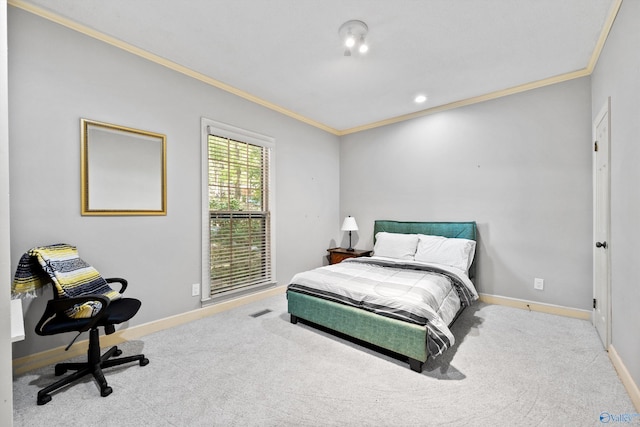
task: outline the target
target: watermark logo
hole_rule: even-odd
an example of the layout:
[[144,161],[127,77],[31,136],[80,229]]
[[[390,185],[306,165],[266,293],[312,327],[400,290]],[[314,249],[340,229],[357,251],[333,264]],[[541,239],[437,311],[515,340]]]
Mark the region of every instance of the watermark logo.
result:
[[640,421],[640,413],[625,413],[613,414],[606,411],[600,412],[599,418],[600,422],[604,424],[613,423],[631,423],[635,421]]

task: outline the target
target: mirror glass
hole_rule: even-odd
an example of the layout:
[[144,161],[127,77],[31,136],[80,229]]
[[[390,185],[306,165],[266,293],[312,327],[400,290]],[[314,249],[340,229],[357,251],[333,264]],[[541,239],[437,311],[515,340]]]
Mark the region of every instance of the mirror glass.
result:
[[165,135],[105,123],[82,119],[82,166],[82,215],[166,215],[166,139]]

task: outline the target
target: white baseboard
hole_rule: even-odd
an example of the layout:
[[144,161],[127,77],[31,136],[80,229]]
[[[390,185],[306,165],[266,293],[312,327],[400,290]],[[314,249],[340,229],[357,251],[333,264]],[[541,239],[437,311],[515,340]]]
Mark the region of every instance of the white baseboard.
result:
[[[102,348],[112,346],[124,342],[138,339],[146,335],[206,317],[244,305],[286,292],[286,286],[279,286],[266,290],[215,304],[208,305],[202,308],[139,325],[120,330],[110,335],[104,335],[100,337]],[[21,374],[45,366],[56,363],[75,357],[85,355],[88,348],[88,340],[82,340],[75,343],[68,351],[64,351],[64,346],[22,357],[13,360],[13,374]]]
[[640,389],[631,376],[629,372],[619,356],[613,345],[609,345],[608,354],[613,365],[628,393],[637,412],[640,413]]
[[[202,308],[140,325],[120,330],[110,335],[101,336],[101,345],[104,347],[116,345],[123,342],[139,339],[146,335],[173,327],[231,309],[272,296],[286,293],[286,286],[279,286],[264,291],[215,304],[209,305]],[[88,339],[75,343],[66,353],[63,346],[13,360],[13,369],[15,374],[19,374],[85,354],[88,347]],[[592,317],[590,311],[505,297],[486,294],[480,294],[480,300],[486,303],[507,306],[588,320]]]
[[590,320],[592,315],[591,311],[550,304],[541,303],[530,301],[481,293],[479,296],[481,301],[490,304],[502,305],[521,309],[541,312],[586,320]]

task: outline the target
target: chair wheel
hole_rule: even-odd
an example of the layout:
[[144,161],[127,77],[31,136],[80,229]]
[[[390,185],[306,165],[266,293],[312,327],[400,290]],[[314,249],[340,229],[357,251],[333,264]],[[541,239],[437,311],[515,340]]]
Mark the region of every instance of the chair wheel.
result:
[[37,405],[43,405],[51,401],[52,399],[51,395],[45,394],[41,396],[39,394],[37,401]]
[[114,351],[114,356],[117,357],[121,355],[123,353],[122,350],[118,349],[116,349],[115,353]]
[[55,366],[55,376],[60,376],[66,373],[67,371],[67,369],[63,367]]
[[144,358],[140,360],[139,365],[141,366],[145,366],[149,364],[149,359],[145,358]]
[[111,394],[113,390],[110,386],[104,387],[106,388],[101,389],[101,396],[104,397],[105,397]]

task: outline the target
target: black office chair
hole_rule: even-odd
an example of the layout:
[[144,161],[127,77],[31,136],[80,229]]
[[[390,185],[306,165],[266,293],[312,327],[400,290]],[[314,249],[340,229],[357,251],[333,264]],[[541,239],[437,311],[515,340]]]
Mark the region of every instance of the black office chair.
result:
[[[136,299],[119,297],[127,287],[127,281],[121,278],[103,279],[94,269],[79,258],[74,246],[59,244],[46,247],[32,249],[29,254],[37,258],[44,272],[50,276],[54,285],[54,298],[48,301],[44,314],[36,326],[36,333],[43,336],[69,332],[79,332],[66,349],[68,350],[82,332],[89,331],[89,344],[86,363],[60,363],[55,366],[55,376],[61,376],[71,369],[75,372],[44,388],[38,392],[37,405],[44,405],[51,400],[51,393],[89,374],[93,375],[100,388],[101,396],[105,397],[112,393],[112,388],[108,385],[102,370],[106,368],[136,361],[143,367],[150,362],[143,354],[113,359],[123,353],[116,345],[101,355],[98,327],[103,327],[106,335],[115,332],[115,325],[128,321],[138,312],[142,302]],[[121,287],[118,293],[110,287],[108,283],[120,283]]]

